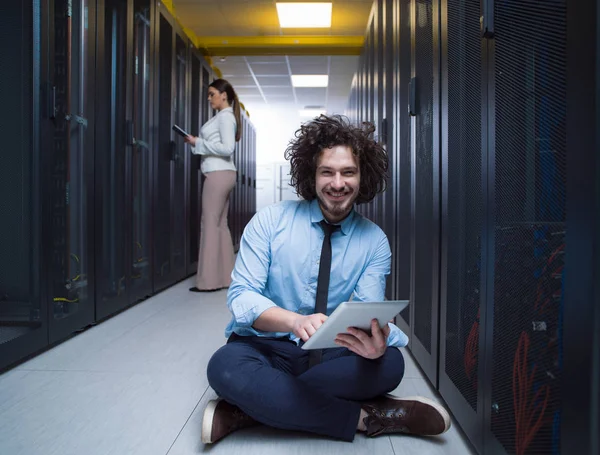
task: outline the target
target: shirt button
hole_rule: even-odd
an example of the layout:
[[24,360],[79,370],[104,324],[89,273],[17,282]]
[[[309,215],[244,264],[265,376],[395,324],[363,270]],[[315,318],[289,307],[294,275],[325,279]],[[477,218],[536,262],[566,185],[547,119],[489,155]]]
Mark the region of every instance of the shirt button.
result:
[[317,260],[316,262],[317,266],[320,262],[320,260]]

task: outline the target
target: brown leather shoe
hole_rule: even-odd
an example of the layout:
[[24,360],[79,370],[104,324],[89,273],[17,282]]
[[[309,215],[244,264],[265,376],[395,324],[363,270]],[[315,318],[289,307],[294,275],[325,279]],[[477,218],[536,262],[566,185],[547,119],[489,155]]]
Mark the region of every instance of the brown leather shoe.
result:
[[207,405],[204,411],[201,436],[202,443],[207,444],[211,444],[216,442],[231,433],[242,428],[250,427],[259,424],[257,422],[237,407],[221,399],[211,400]]
[[440,405],[432,400],[420,396],[400,398],[389,395],[385,395],[362,403],[362,408],[369,414],[363,421],[367,429],[367,436],[375,436],[388,433],[402,433],[428,436],[442,434],[450,428],[451,420],[447,411]]

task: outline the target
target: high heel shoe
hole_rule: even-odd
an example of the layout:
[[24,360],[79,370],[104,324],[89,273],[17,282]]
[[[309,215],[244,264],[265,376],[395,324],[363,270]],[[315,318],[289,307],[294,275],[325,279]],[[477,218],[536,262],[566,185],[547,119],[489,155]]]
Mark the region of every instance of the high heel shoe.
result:
[[205,293],[214,292],[224,289],[226,289],[224,287],[215,289],[200,289],[196,287],[193,287],[189,289],[192,292],[201,292]]

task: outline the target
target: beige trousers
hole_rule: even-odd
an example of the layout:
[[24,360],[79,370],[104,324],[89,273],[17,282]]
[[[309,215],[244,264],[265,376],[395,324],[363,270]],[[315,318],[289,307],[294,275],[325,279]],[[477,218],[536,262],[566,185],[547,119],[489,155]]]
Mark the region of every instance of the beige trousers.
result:
[[232,239],[228,224],[229,195],[235,185],[236,171],[225,170],[227,171],[216,171],[207,173],[205,179],[202,191],[202,204],[201,227],[198,263],[196,281],[197,288],[203,290],[217,289],[229,286],[234,263],[234,255]]

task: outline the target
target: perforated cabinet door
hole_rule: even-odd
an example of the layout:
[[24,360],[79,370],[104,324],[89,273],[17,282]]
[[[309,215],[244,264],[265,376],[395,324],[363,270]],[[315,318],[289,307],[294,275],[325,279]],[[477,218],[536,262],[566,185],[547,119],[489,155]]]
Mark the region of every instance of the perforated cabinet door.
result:
[[43,117],[43,126],[48,126],[51,120],[40,112],[41,60],[41,22],[52,12],[44,11],[32,1],[4,2],[0,8],[0,34],[3,44],[0,48],[1,61],[12,63],[3,65],[0,75],[0,98],[4,104],[0,116],[0,129],[3,139],[3,152],[0,161],[0,215],[3,221],[0,227],[0,370],[43,347],[48,341],[47,308],[50,300],[42,294],[41,263],[43,255],[41,248],[42,195],[48,194],[48,189],[41,190],[43,164],[40,143],[44,136],[39,126]]
[[507,453],[557,453],[560,444],[562,352],[563,275],[565,257],[569,256],[565,243],[567,155],[566,138],[567,98],[566,94],[567,72],[566,34],[567,4],[565,0],[542,2],[530,0],[505,0],[494,4],[495,37],[489,63],[490,87],[493,103],[489,105],[490,126],[490,165],[494,168],[490,188],[490,203],[494,206],[492,233],[488,246],[492,254],[488,267],[493,267],[493,277],[488,284],[487,300],[493,305],[492,351],[489,355],[491,376],[491,401],[485,410],[490,412],[489,425],[493,439],[491,443]]
[[484,223],[486,213],[484,183],[487,159],[485,101],[487,97],[482,71],[485,64],[487,45],[480,32],[480,0],[448,0],[442,2],[442,16],[448,19],[442,22],[442,98],[447,106],[442,115],[442,239],[440,349],[440,392],[474,445],[481,451],[483,443],[483,394],[480,356],[483,350],[482,322],[486,314],[484,285],[487,262],[482,252],[485,246]]
[[439,137],[439,103],[438,22],[439,0],[413,0],[412,38],[414,49],[412,57],[412,70],[416,88],[415,114],[412,123],[411,148],[412,183],[412,293],[411,297],[412,309],[412,351],[432,383],[437,384],[438,318],[439,264],[439,172],[440,168]]

